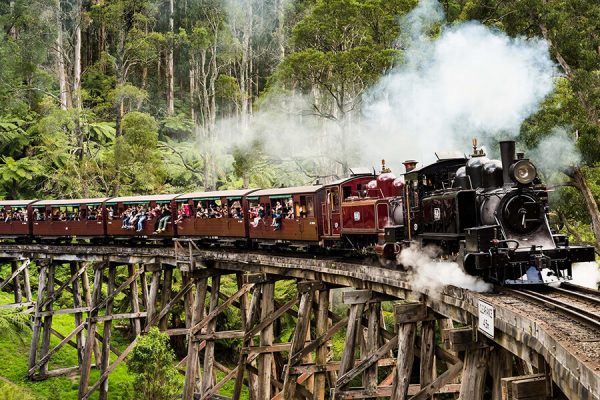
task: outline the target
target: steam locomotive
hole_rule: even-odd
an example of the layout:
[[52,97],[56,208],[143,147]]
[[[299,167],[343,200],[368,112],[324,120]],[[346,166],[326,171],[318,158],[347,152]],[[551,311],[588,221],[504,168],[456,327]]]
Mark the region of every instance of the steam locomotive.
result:
[[138,196],[49,200],[0,200],[0,239],[7,243],[39,242],[112,244],[116,243],[171,244],[174,238],[187,238],[207,246],[230,246],[315,252],[326,250],[358,251],[376,254],[382,262],[395,268],[399,254],[410,245],[434,246],[440,250],[442,258],[457,262],[469,273],[503,285],[551,285],[570,278],[572,262],[594,261],[594,251],[592,246],[570,246],[566,237],[552,232],[548,223],[547,191],[538,177],[535,166],[521,153],[516,154],[514,141],[500,142],[501,161],[489,160],[474,141],[471,157],[442,157],[435,163],[416,168],[416,161],[405,161],[406,173],[399,179],[383,165],[380,174],[369,171],[353,171],[349,177],[328,184],[272,189],[251,189]]
[[405,214],[395,221],[405,223],[386,227],[384,242],[377,246],[379,254],[389,259],[403,248],[397,244],[400,238],[405,244],[416,241],[423,246],[433,245],[440,248],[444,257],[456,261],[470,274],[484,277],[488,281],[504,285],[554,285],[571,278],[573,262],[593,261],[595,257],[592,246],[570,246],[567,236],[553,233],[548,222],[548,197],[546,187],[541,183],[534,164],[521,153],[515,153],[515,141],[500,141],[501,161],[488,159],[474,138],[473,153],[469,158],[441,159],[434,163],[417,169],[413,161],[406,162],[405,187],[402,208]]

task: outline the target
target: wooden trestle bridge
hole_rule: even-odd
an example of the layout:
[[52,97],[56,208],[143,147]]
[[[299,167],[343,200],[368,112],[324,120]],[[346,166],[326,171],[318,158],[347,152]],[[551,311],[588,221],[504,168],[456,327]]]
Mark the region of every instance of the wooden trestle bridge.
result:
[[[453,393],[461,399],[536,399],[559,398],[600,400],[600,374],[598,361],[572,350],[565,338],[554,335],[551,321],[539,321],[533,308],[529,313],[511,306],[506,296],[476,293],[452,287],[427,295],[412,290],[404,273],[384,268],[292,253],[280,255],[223,248],[200,249],[192,241],[180,240],[172,247],[74,246],[30,244],[26,245],[0,244],[0,260],[11,263],[12,275],[3,277],[0,289],[14,291],[14,304],[2,304],[0,308],[23,307],[32,313],[34,321],[28,373],[30,379],[46,379],[61,375],[79,375],[79,399],[86,399],[98,391],[100,399],[107,399],[109,374],[127,357],[141,335],[154,325],[168,334],[185,336],[187,355],[179,365],[186,378],[182,392],[183,399],[224,398],[217,395],[226,382],[235,381],[234,398],[238,398],[245,385],[252,399],[361,399],[365,398],[418,399],[434,398],[437,393]],[[224,365],[215,354],[215,341],[239,337],[243,342],[237,365]],[[130,321],[133,340],[122,352],[111,345],[111,331],[118,320]],[[297,320],[290,343],[274,343],[274,324],[286,313]],[[52,357],[66,345],[77,348],[79,365],[50,370]],[[298,297],[280,305],[274,298],[275,281],[290,280],[297,282]],[[217,331],[216,317],[230,308],[239,310],[242,326],[239,330]],[[74,314],[74,328],[66,337],[52,328],[52,318],[56,314]],[[479,327],[479,302],[483,300],[493,311],[487,322],[493,338],[483,334]],[[343,302],[348,305],[347,316],[332,313],[331,292],[343,287]],[[343,330],[346,338],[340,361],[331,359],[331,337]],[[178,327],[169,326],[169,314],[174,306],[184,303],[185,321]],[[224,275],[236,275],[238,291],[228,296],[219,289]],[[386,325],[382,315],[382,302],[393,302],[395,326]],[[73,307],[58,309],[56,301],[64,290],[73,293]],[[127,294],[131,310],[116,311],[112,302],[121,293]],[[32,264],[40,271],[36,296],[29,280]],[[58,280],[57,269],[70,269],[69,280]],[[181,290],[173,292],[173,276],[182,276]],[[100,379],[90,379],[92,367],[100,370]],[[61,340],[54,348],[50,346],[53,334]],[[93,282],[88,281],[88,270],[93,270]],[[436,341],[436,323],[442,335]],[[217,369],[224,378],[217,380]]]

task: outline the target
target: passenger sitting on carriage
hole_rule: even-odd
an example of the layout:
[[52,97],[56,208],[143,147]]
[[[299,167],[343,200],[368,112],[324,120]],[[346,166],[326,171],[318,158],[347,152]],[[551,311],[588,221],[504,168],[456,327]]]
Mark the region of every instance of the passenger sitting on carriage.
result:
[[151,210],[150,214],[150,218],[154,218],[155,222],[154,223],[154,229],[155,233],[158,229],[158,226],[160,222],[160,219],[162,214],[161,207],[158,205],[157,205]]
[[132,216],[132,210],[129,208],[128,208],[123,212],[122,217],[123,220],[121,229],[127,229],[129,222]]
[[259,212],[257,208],[254,208],[250,210],[250,218],[252,221],[251,223],[253,227],[257,227],[262,218],[260,216]]
[[145,211],[143,206],[141,206],[140,209],[139,216],[137,222],[137,227],[136,232],[141,232],[143,229],[143,225],[151,211],[149,207]]
[[294,219],[294,213],[293,208],[290,207],[287,212],[286,217],[288,219]]
[[166,230],[167,229],[167,225],[169,221],[171,218],[171,212],[168,206],[166,205],[162,208],[162,212],[160,220],[158,225],[158,229],[154,232],[156,233],[160,233]]
[[127,229],[134,229],[136,226],[139,220],[145,213],[142,205],[138,205],[137,208],[133,208],[132,212],[131,213],[132,216],[128,222]]
[[12,211],[8,211],[4,220],[4,222],[11,222],[13,218],[12,213]]
[[177,220],[176,218],[175,224],[178,224],[182,223],[184,219],[188,217],[186,210],[183,206],[179,209]]
[[280,208],[279,210],[275,210],[273,213],[273,221],[271,225],[272,226],[274,227],[273,231],[278,230],[281,228],[282,216],[282,211]]

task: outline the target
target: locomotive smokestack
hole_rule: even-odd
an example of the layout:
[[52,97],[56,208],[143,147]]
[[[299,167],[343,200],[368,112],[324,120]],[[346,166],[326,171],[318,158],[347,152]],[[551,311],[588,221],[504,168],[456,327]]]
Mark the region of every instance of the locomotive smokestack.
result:
[[503,181],[504,185],[513,184],[509,174],[509,169],[515,159],[515,141],[509,140],[511,141],[501,141],[500,144],[501,157],[503,172]]

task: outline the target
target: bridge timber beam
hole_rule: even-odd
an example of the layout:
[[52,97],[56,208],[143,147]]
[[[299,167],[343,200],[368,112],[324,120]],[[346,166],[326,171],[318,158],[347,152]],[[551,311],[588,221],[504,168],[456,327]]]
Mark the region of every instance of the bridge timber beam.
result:
[[[600,400],[600,374],[589,361],[570,351],[568,342],[552,334],[533,313],[524,313],[510,306],[501,295],[476,293],[448,286],[435,293],[415,291],[404,272],[374,266],[291,253],[286,255],[228,249],[204,249],[192,243],[178,249],[156,247],[17,245],[0,243],[0,259],[10,264],[10,271],[0,285],[14,293],[15,304],[1,304],[0,308],[23,308],[31,313],[34,321],[32,339],[42,347],[32,346],[28,371],[31,379],[41,379],[62,374],[80,373],[80,398],[84,398],[97,389],[104,399],[110,372],[125,358],[139,336],[151,326],[158,326],[168,334],[186,336],[188,354],[183,362],[186,372],[183,398],[207,398],[225,385],[214,378],[214,369],[225,372],[225,380],[234,380],[237,396],[245,386],[255,398],[286,398],[283,393],[295,386],[295,395],[301,398],[326,399],[331,393],[340,398],[431,398],[432,393],[459,392],[466,398],[481,398],[480,389],[457,379],[461,374],[476,374],[476,365],[487,365],[493,382],[492,399],[502,398],[503,379],[521,375],[515,382],[544,381],[547,394],[559,388],[567,398]],[[477,326],[479,299],[492,304],[495,310],[495,336],[490,340],[470,327],[472,344],[464,348],[432,346],[437,331],[453,329],[449,321],[455,321],[467,327]],[[215,342],[229,337],[243,337],[243,349],[236,367],[229,368],[214,360],[205,361]],[[356,292],[370,292],[372,297],[363,303],[347,304],[349,316],[337,316],[331,312],[330,294],[342,286]],[[219,332],[208,323],[197,330],[192,329],[212,313],[217,315],[230,307],[239,310],[242,323],[235,331]],[[403,301],[402,306],[409,305],[419,318],[412,320],[398,317],[409,312],[395,313],[396,333],[387,330],[380,316],[383,304],[391,299]],[[291,343],[274,343],[269,333],[282,315],[300,318]],[[76,347],[81,366],[48,370],[49,360],[66,345]],[[298,281],[299,297],[284,304],[276,304],[271,288],[280,280]],[[329,340],[339,331],[346,332],[347,346],[353,346],[359,358],[347,356],[340,360],[331,359]],[[121,353],[111,345],[111,332],[116,320],[129,321],[132,341]],[[52,316],[63,313],[74,314],[75,321],[72,332],[57,333],[52,327]],[[116,292],[123,293],[128,299],[130,309],[123,314],[106,313]],[[225,275],[235,276],[243,293],[225,294],[215,284]],[[408,370],[410,362],[419,367],[419,380],[403,382],[393,376],[401,369]],[[174,306],[181,303],[185,304],[185,326],[172,326],[169,316]],[[72,308],[57,308],[58,291],[74,294]],[[29,276],[33,267],[40,269],[37,301]],[[51,276],[58,268],[71,274],[63,282]],[[100,381],[90,383],[90,368],[100,368]],[[175,276],[182,278],[181,292],[174,293],[172,282]],[[516,356],[523,371],[513,371],[509,363]],[[117,360],[109,365],[104,360],[109,352],[115,353]],[[112,286],[107,295],[97,292],[103,285]],[[102,334],[90,334],[99,323],[104,328]],[[89,284],[87,270],[95,273],[94,285]],[[311,281],[323,286],[304,291]],[[386,378],[376,383],[374,371]],[[34,262],[22,268],[26,258]],[[434,368],[444,372],[436,377]],[[456,335],[452,345],[460,344]],[[180,252],[187,251],[187,260]]]

